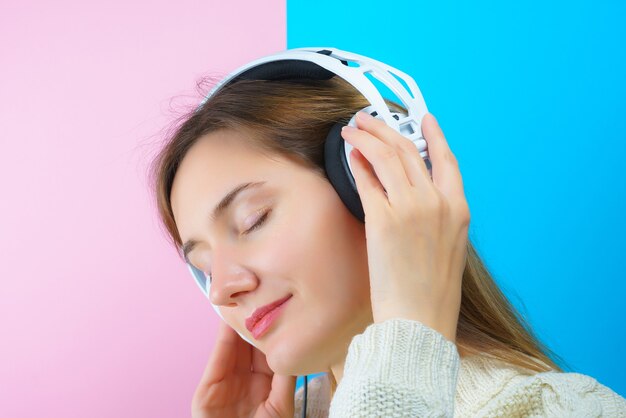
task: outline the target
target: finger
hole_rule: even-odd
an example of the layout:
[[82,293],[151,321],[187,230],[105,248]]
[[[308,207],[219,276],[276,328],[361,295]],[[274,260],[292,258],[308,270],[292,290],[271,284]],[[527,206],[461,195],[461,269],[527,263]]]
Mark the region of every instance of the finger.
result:
[[410,184],[418,189],[422,187],[433,187],[432,181],[425,162],[414,142],[386,124],[384,120],[372,117],[369,113],[363,111],[359,111],[356,118],[358,127],[372,134],[384,142],[394,147],[397,151]]
[[388,206],[388,201],[384,189],[374,172],[373,168],[361,153],[354,147],[350,154],[351,163],[356,185],[366,218],[369,219],[368,215],[374,216],[372,212],[377,211],[383,205]]
[[270,392],[266,402],[272,407],[268,410],[273,410],[277,412],[278,416],[293,417],[294,412],[296,377],[294,376],[287,376],[275,374],[273,376]]
[[214,347],[201,378],[201,383],[209,383],[223,379],[225,376],[238,370],[246,368],[245,362],[247,362],[247,370],[250,370],[250,353],[246,357],[244,344],[249,345],[241,339],[237,332],[228,325],[224,321],[220,320],[216,341]]
[[422,130],[428,145],[429,157],[432,163],[432,167],[433,181],[442,193],[447,196],[450,200],[464,199],[463,182],[456,158],[450,149],[443,133],[435,117],[428,112],[422,119]]
[[394,147],[390,146],[366,131],[347,126],[342,129],[342,137],[355,148],[357,148],[361,153],[372,165],[376,175],[385,190],[389,202],[393,205],[402,201],[403,196],[406,196],[406,189],[410,184],[400,159]]

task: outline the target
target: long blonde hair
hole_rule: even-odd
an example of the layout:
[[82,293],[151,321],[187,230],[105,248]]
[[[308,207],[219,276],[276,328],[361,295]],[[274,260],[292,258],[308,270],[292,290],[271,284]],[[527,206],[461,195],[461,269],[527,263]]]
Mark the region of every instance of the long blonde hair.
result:
[[[329,80],[284,80],[278,81],[242,80],[221,89],[197,111],[193,110],[181,118],[182,122],[166,142],[152,163],[150,171],[151,183],[160,217],[170,240],[178,252],[182,244],[174,219],[170,202],[170,192],[175,174],[185,154],[200,136],[221,129],[230,129],[242,132],[261,149],[288,157],[310,168],[325,178],[323,151],[326,134],[337,121],[347,124],[352,115],[370,104],[355,88],[339,77],[334,77]],[[538,340],[529,325],[503,294],[468,238],[467,249],[467,260],[462,280],[462,296],[456,341],[457,347],[466,355],[488,355],[515,366],[538,372],[547,371],[563,371],[552,358],[565,365],[564,361]],[[403,107],[393,101],[385,100],[392,110],[407,113]],[[198,86],[214,84],[207,76]],[[330,375],[334,390],[336,383]]]

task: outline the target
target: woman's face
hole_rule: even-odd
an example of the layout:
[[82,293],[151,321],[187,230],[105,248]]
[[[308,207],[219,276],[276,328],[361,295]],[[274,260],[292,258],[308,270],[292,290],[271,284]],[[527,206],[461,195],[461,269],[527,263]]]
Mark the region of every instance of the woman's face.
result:
[[[269,366],[277,373],[291,375],[322,372],[344,359],[351,339],[372,322],[364,225],[351,215],[329,182],[310,169],[281,156],[269,156],[254,148],[244,134],[230,130],[222,130],[202,136],[186,154],[176,174],[171,191],[171,203],[176,224],[183,243],[192,239],[199,242],[187,256],[191,263],[211,274],[210,301],[217,306],[227,323],[254,343],[266,355]],[[256,309],[292,294],[277,318],[266,333],[255,339],[246,327],[246,320]],[[264,182],[261,186],[249,188],[241,192],[216,220],[209,219],[213,209],[227,193],[241,183]],[[245,234],[259,220],[264,222]]]

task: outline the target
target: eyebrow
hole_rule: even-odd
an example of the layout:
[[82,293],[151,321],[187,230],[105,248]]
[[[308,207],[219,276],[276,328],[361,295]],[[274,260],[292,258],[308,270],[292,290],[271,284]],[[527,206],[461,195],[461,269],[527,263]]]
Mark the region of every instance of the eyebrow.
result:
[[[222,199],[214,208],[209,218],[211,222],[215,222],[229,207],[240,193],[247,189],[259,187],[265,184],[265,180],[260,182],[249,182],[240,184],[227,193]],[[186,241],[182,247],[181,247],[185,261],[189,264],[188,255],[199,242],[195,240],[191,239]]]

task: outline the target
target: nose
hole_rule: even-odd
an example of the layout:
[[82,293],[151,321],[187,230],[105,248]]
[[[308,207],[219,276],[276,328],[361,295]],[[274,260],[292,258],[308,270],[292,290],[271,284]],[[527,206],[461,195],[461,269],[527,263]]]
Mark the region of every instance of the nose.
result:
[[237,261],[239,258],[235,252],[224,249],[219,250],[215,249],[213,253],[211,271],[212,269],[211,281],[211,285],[209,293],[209,299],[213,305],[232,307],[236,306],[239,296],[254,289],[258,286],[258,279],[254,273]]

